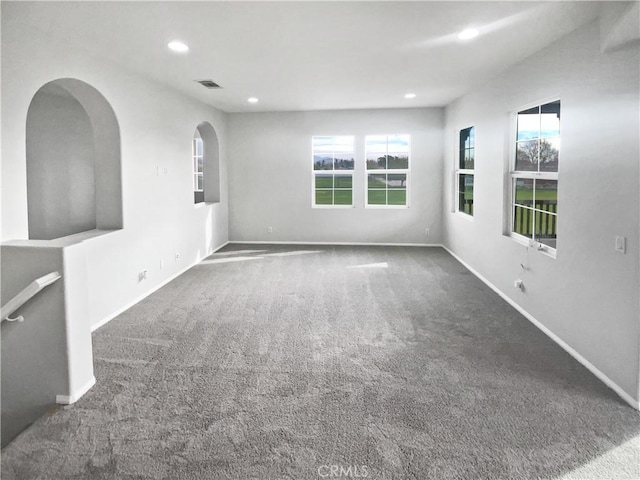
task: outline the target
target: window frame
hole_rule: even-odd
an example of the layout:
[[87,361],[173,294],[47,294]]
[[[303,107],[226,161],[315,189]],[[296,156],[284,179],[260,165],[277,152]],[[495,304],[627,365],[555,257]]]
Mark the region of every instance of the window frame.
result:
[[[356,136],[348,134],[323,134],[321,135],[312,135],[311,140],[311,202],[312,208],[323,209],[344,209],[355,208],[354,181],[354,174],[356,170],[357,159],[356,146]],[[353,168],[348,170],[336,170],[334,163],[332,170],[315,170],[315,157],[316,151],[314,148],[316,138],[321,138],[323,137],[327,138],[344,137],[350,137],[352,142]],[[332,193],[332,199],[335,203],[335,194],[336,190],[340,191],[351,190],[351,204],[317,204],[316,201],[316,178],[321,175],[331,175],[335,179],[335,175],[342,176],[349,176],[351,179],[351,188],[335,188],[335,182],[331,189]],[[332,156],[336,154],[335,149],[332,152]],[[330,190],[328,189],[319,189],[322,190]]]
[[[205,147],[203,138],[194,136],[192,139],[192,183],[194,195],[194,203],[197,205],[204,202],[204,147]],[[201,145],[201,154],[197,155],[197,145],[198,141]],[[198,189],[198,179],[202,177],[202,189]],[[202,166],[202,170],[198,173],[198,160],[199,158]],[[200,202],[197,198],[199,193],[201,193],[202,199]]]
[[[533,200],[535,201],[535,180],[550,180],[556,182],[556,190],[559,190],[559,164],[562,149],[561,145],[562,131],[562,100],[558,94],[538,101],[526,104],[516,109],[512,114],[508,180],[508,230],[507,235],[515,241],[528,247],[533,247],[537,250],[553,258],[557,257],[558,244],[557,233],[555,247],[537,241],[535,233],[536,219],[536,212],[550,214],[555,218],[555,227],[557,232],[558,224],[557,199],[555,212],[543,211],[535,208],[535,204],[530,208],[520,205],[521,208],[526,208],[534,212],[532,234],[531,238],[514,231],[516,220],[516,182],[520,179],[533,180]],[[552,172],[537,171],[516,170],[518,142],[518,115],[522,112],[538,107],[539,108],[555,102],[560,104],[560,118],[557,138],[560,143],[558,154],[558,171]],[[542,137],[539,131],[539,136],[534,139],[540,140],[548,137]],[[543,112],[539,112],[540,119]]]
[[[472,196],[471,211],[473,213],[468,213],[460,209],[460,177],[463,175],[473,175],[474,185],[475,190],[475,139],[476,129],[475,124],[467,127],[457,129],[455,137],[456,152],[454,156],[455,160],[454,177],[454,212],[462,214],[467,220],[473,220],[475,211],[474,200],[474,195]],[[469,136],[474,139],[469,149],[473,150],[474,156],[474,168],[470,169],[465,168],[461,168],[461,160],[462,162],[460,144],[461,134],[466,130],[473,130],[473,136]],[[464,149],[466,152],[467,148]]]
[[[382,133],[378,134],[366,134],[364,137],[364,207],[367,209],[406,209],[410,208],[411,165],[412,149],[412,141],[411,134],[407,133],[401,133],[387,134]],[[408,137],[407,165],[407,169],[368,169],[367,162],[367,137],[380,137],[387,136],[386,155],[397,152],[390,152],[388,138],[393,137],[404,136]],[[388,204],[388,197],[389,187],[385,188],[387,204],[369,204],[369,176],[370,172],[381,173],[388,175],[406,175],[405,192],[405,205],[393,205]]]

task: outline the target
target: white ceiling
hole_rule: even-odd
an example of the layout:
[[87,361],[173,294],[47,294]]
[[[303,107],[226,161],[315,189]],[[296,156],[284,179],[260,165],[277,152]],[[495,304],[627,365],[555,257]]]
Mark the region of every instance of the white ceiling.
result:
[[[464,2],[221,2],[66,2],[22,3],[3,14],[3,22],[17,22],[22,29],[36,28],[47,32],[57,44],[85,48],[101,58],[105,57],[130,70],[229,112],[442,106],[597,16],[600,8],[599,2],[486,2],[482,1]],[[177,54],[166,49],[167,42],[178,38],[191,46],[188,54]],[[468,27],[476,27],[481,33],[475,40],[459,41],[456,34]],[[212,79],[224,88],[208,91],[194,79]],[[260,103],[246,103],[249,96],[259,97]],[[403,97],[411,91],[418,96],[410,101]]]

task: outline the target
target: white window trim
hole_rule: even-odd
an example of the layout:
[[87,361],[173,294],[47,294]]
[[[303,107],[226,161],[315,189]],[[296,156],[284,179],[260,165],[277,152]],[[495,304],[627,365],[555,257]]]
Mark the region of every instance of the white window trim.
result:
[[[203,186],[204,184],[204,141],[200,138],[194,137],[192,143],[192,168],[193,186],[194,192],[204,192],[204,189],[197,189],[198,183],[197,181],[198,177],[203,177]],[[198,157],[202,159],[203,169],[202,173],[197,171],[197,161]],[[197,155],[196,145],[198,139],[202,144],[202,155]]]
[[[311,160],[311,169],[312,173],[311,178],[311,204],[313,209],[351,209],[355,208],[354,184],[353,179],[357,163],[356,140],[356,136],[347,134],[329,134],[325,135],[319,134],[311,136],[311,152],[310,156]],[[353,143],[354,165],[353,170],[314,170],[314,156],[313,141],[314,137],[334,137],[336,136],[348,136],[353,137]],[[348,204],[316,204],[316,176],[323,174],[342,175],[347,176],[351,176],[351,183],[352,201],[350,205]],[[336,188],[332,188],[332,191],[335,192]],[[349,189],[341,189],[345,191]]]
[[[364,137],[364,205],[365,209],[406,209],[410,208],[410,192],[411,176],[412,154],[412,139],[410,134],[406,133],[402,133],[386,134],[382,133],[380,134],[366,134]],[[408,169],[373,169],[369,170],[366,163],[367,159],[366,140],[366,136],[399,136],[401,135],[405,135],[409,137],[408,157]],[[368,204],[368,178],[369,172],[375,173],[396,174],[406,174],[406,205],[392,205]],[[387,154],[389,153],[387,145]],[[388,192],[388,188],[385,190]]]
[[[474,155],[474,169],[460,169],[460,134],[462,130],[472,128],[476,129],[475,125],[471,125],[469,126],[456,129],[455,134],[455,143],[454,147],[455,151],[454,156],[454,185],[453,192],[454,190],[453,212],[459,214],[463,218],[470,221],[474,221],[474,215],[471,215],[459,209],[459,175],[472,175],[474,178],[474,203],[475,201],[475,140],[473,145]],[[474,206],[474,213],[475,211],[475,204]]]
[[[514,232],[515,214],[515,190],[514,186],[516,178],[525,178],[545,180],[546,179],[559,181],[559,172],[543,172],[515,171],[517,140],[517,118],[519,112],[557,101],[562,103],[560,95],[550,96],[538,101],[528,103],[517,108],[511,113],[510,120],[510,139],[509,143],[510,149],[509,155],[508,176],[509,181],[508,190],[509,194],[508,214],[508,232],[505,234],[516,242],[529,248],[533,248],[546,256],[553,258],[557,258],[557,243],[555,248],[536,241],[536,240]],[[562,139],[562,126],[561,124],[560,135],[560,139]]]

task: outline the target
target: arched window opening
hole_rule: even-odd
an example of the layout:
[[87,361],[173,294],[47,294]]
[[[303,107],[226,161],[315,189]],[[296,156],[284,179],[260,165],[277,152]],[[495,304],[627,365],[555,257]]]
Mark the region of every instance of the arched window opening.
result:
[[192,160],[194,195],[194,200],[196,204],[204,202],[211,203],[215,203],[220,202],[220,158],[218,137],[212,125],[206,121],[198,125],[194,134],[192,146]]

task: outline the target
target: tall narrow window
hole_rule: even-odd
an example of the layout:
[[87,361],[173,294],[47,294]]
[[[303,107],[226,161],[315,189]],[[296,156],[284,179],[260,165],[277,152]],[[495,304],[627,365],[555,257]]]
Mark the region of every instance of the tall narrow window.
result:
[[560,141],[560,101],[555,101],[518,112],[517,117],[516,149],[514,166],[511,173],[512,181],[512,235],[537,242],[544,249],[548,248],[555,249],[557,238],[558,204],[558,172]]
[[456,185],[457,211],[473,216],[474,208],[474,174],[475,152],[475,127],[470,127],[459,131],[459,140],[458,159],[456,171]]
[[313,207],[353,207],[353,175],[355,163],[354,142],[354,136],[314,136],[312,140],[313,182]]
[[410,135],[371,135],[365,137],[365,147],[367,182],[367,189],[366,206],[387,206],[404,207],[408,206]]
[[194,200],[195,203],[200,203],[204,202],[204,147],[202,138],[200,136],[198,131],[196,129],[196,133],[193,139],[192,146],[193,170]]

